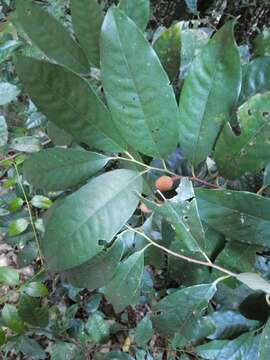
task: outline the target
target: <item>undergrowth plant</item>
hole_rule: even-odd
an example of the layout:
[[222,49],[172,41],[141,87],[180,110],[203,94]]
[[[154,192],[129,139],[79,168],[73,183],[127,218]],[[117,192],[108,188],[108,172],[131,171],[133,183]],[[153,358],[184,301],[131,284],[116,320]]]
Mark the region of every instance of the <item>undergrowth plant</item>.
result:
[[[112,5],[104,16],[101,6],[94,0],[70,0],[70,22],[64,25],[39,5],[27,0],[20,0],[13,18],[21,43],[11,43],[18,77],[36,109],[49,123],[49,141],[36,149],[15,154],[1,161],[4,172],[11,171],[16,181],[7,186],[15,185],[20,195],[8,206],[6,216],[24,206],[27,212],[27,219],[19,217],[7,225],[5,237],[10,238],[26,233],[31,228],[31,243],[39,262],[36,276],[20,286],[17,270],[7,267],[0,268],[0,280],[19,291],[18,306],[13,305],[9,291],[3,299],[1,341],[6,342],[6,327],[18,334],[38,328],[49,329],[48,306],[40,299],[50,296],[47,288],[37,278],[45,272],[52,278],[58,277],[75,288],[90,290],[111,305],[116,316],[139,305],[143,314],[123,346],[124,353],[95,353],[96,359],[131,359],[133,342],[141,349],[136,359],[152,359],[147,345],[153,336],[162,337],[169,348],[166,359],[250,359],[267,360],[270,346],[269,298],[270,290],[268,265],[270,238],[270,202],[268,188],[270,184],[270,82],[269,31],[259,35],[249,56],[234,40],[235,19],[227,22],[217,32],[210,28],[188,28],[186,23],[178,22],[153,34],[145,30],[150,17],[149,1],[121,0],[118,6]],[[97,308],[88,321],[88,327],[57,348],[57,354],[69,351],[71,359],[85,358],[73,346],[85,349],[108,340],[110,333],[108,322]],[[33,208],[46,210],[37,221]],[[3,117],[0,131],[7,131]],[[15,139],[14,149],[19,149],[20,141]],[[27,49],[30,41],[34,50]]]

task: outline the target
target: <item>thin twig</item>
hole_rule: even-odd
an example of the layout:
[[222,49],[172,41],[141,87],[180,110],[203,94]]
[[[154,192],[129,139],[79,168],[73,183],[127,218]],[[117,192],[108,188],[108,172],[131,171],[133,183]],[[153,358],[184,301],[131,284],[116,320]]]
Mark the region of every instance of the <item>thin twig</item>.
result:
[[238,275],[237,274],[233,272],[211,262],[206,262],[182,255],[171,250],[157,243],[150,238],[142,232],[130,227],[131,226],[126,225],[127,228],[132,231],[142,236],[150,243],[154,246],[162,250],[171,255],[186,261],[200,265],[201,265],[213,268],[229,275],[230,276],[235,277]]
[[30,205],[22,183],[20,179],[20,174],[19,174],[17,166],[15,162],[14,163],[14,167],[18,178],[18,182],[21,188],[27,208],[29,216],[31,227],[32,225],[32,228],[34,236],[37,246],[40,259],[42,266],[43,264],[43,258],[42,254],[38,237],[35,227],[33,218]]

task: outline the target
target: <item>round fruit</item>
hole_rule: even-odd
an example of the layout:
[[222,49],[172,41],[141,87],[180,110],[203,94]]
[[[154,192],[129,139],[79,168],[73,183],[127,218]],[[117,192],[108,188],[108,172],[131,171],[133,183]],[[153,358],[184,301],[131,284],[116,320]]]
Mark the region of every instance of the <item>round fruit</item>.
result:
[[172,189],[173,185],[173,181],[171,177],[167,176],[161,176],[156,180],[155,185],[156,189],[162,192],[168,191]]

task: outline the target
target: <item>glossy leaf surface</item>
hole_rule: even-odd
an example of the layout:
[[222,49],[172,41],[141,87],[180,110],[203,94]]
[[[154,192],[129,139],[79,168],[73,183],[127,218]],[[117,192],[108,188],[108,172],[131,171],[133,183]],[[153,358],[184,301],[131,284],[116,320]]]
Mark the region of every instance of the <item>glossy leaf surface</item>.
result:
[[265,246],[269,246],[270,212],[270,200],[254,194],[246,192],[241,192],[225,190],[216,190],[196,189],[195,193],[197,196],[199,212],[201,217],[208,225],[224,235],[230,240],[251,244],[255,244]]
[[113,277],[123,252],[123,241],[116,241],[111,248],[105,250],[97,255],[93,258],[77,267],[69,270],[64,273],[70,283],[74,286],[81,288],[96,289],[106,285]]
[[100,149],[106,151],[122,151],[124,146],[119,134],[112,122],[109,112],[92,87],[84,80],[75,74],[58,65],[21,56],[17,56],[16,69],[21,80],[32,100],[42,113],[46,115],[50,121],[54,122],[58,126],[74,136],[74,138],[85,143],[91,147]]
[[72,16],[72,22],[75,30],[76,36],[80,43],[89,61],[89,63],[99,68],[100,53],[99,44],[100,33],[103,18],[101,6],[97,3],[97,0],[72,0],[70,3],[71,12]]
[[179,116],[174,94],[166,74],[161,65],[157,56],[143,35],[132,21],[120,10],[114,7],[108,11],[103,24],[101,39],[101,74],[107,100],[114,121],[126,141],[135,149],[146,155],[162,158],[170,154],[175,148],[177,141],[177,124]]
[[231,21],[224,25],[207,44],[193,62],[183,87],[180,99],[180,144],[185,154],[195,167],[208,156],[216,140],[218,134],[225,122],[229,119],[229,115],[238,98],[241,82],[241,72],[239,52],[233,38],[233,30],[234,22]]
[[69,269],[82,264],[92,258],[103,250],[103,246],[99,244],[101,240],[109,243],[133,213],[138,203],[138,198],[135,192],[140,192],[142,188],[142,181],[140,176],[136,172],[127,170],[116,170],[104,174],[94,179],[74,193],[63,200],[54,210],[46,227],[45,237],[42,242],[43,252],[49,267],[51,271],[59,271]]
[[96,173],[104,167],[108,161],[106,157],[100,154],[89,152],[82,150],[70,149],[55,148],[51,149],[45,149],[33,155],[24,162],[24,174],[28,182],[37,188],[49,191],[63,190],[67,189],[87,180],[88,178]]
[[173,335],[177,332],[184,336],[196,323],[201,316],[203,311],[207,306],[209,301],[214,295],[216,291],[215,285],[211,284],[202,284],[178,290],[168,295],[153,306],[152,321],[155,329],[162,335]]
[[120,0],[119,7],[127,16],[131,18],[134,22],[142,31],[145,29],[150,17],[150,4],[149,0]]
[[126,260],[118,266],[115,274],[110,283],[106,286],[105,291],[105,295],[108,300],[113,306],[115,311],[118,313],[124,310],[126,306],[136,304],[138,300],[140,291],[140,287],[144,264],[144,255],[142,251],[133,254]]
[[90,72],[90,67],[84,53],[77,43],[72,38],[67,29],[51,15],[40,6],[35,4],[28,0],[18,1],[17,12],[20,24],[22,25],[23,29],[35,45],[41,49],[48,57],[76,72],[86,74]]

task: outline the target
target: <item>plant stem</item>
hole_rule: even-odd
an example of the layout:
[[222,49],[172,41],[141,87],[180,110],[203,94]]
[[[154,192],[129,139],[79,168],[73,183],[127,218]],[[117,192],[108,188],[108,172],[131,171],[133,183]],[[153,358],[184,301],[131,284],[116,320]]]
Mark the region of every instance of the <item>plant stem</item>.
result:
[[230,276],[235,277],[237,276],[237,274],[233,272],[211,262],[206,262],[182,255],[171,250],[157,243],[150,238],[142,232],[132,228],[131,227],[126,225],[127,228],[132,231],[142,236],[150,243],[154,246],[162,250],[171,255],[186,261],[200,265],[210,267],[225,273]]
[[[131,162],[135,164],[139,165],[148,169],[148,171],[152,170],[164,173],[166,173],[173,176],[174,178],[174,180],[180,179],[182,177],[177,174],[167,169],[163,168],[151,167],[153,166],[148,165],[134,159],[129,153],[124,153],[130,158],[116,157],[111,157],[108,159],[113,160],[121,160]],[[200,179],[195,176],[188,176],[189,180],[197,182],[209,187],[217,189],[220,189],[220,186],[210,183],[204,180]]]
[[14,161],[14,166],[16,174],[17,174],[19,186],[20,186],[24,197],[24,200],[26,204],[29,216],[31,227],[32,225],[32,228],[34,236],[37,246],[40,259],[42,266],[43,264],[43,258],[42,254],[38,237],[35,227],[33,218],[30,205],[26,194],[22,183],[20,179],[20,174],[19,174],[17,166],[15,162]]

